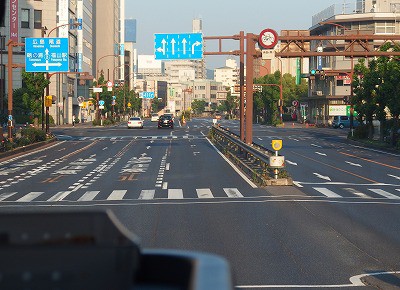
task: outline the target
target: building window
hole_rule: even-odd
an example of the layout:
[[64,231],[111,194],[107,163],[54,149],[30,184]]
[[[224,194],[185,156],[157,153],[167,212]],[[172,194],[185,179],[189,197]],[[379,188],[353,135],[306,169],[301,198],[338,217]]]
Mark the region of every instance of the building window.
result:
[[385,21],[381,22],[376,22],[375,27],[375,33],[378,34],[395,34],[395,22],[388,22]]
[[41,29],[42,27],[42,10],[34,10],[34,28],[37,29]]
[[[25,44],[25,39],[26,41],[25,37],[21,37],[21,43],[24,44]],[[21,46],[21,51],[24,52],[25,52],[25,45]]]
[[30,26],[30,10],[28,9],[21,9],[21,28],[29,28]]

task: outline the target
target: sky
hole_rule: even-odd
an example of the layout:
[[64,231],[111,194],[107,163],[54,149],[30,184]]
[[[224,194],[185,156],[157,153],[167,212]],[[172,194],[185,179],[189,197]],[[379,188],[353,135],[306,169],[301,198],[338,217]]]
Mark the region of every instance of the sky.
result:
[[[236,0],[136,0],[125,0],[125,18],[137,20],[137,41],[136,46],[139,54],[154,54],[154,33],[188,33],[192,31],[192,20],[196,18],[203,19],[203,36],[227,36],[234,35],[240,32],[259,34],[263,29],[268,28],[275,29],[279,35],[281,30],[298,30],[307,29],[312,26],[312,16],[334,4],[340,5],[355,1],[351,0],[248,0],[242,1]],[[224,66],[227,56],[220,57],[216,56],[206,56],[207,68],[214,68]],[[239,49],[239,42],[223,42],[223,49]],[[207,41],[206,51],[214,51],[218,43],[213,41]]]

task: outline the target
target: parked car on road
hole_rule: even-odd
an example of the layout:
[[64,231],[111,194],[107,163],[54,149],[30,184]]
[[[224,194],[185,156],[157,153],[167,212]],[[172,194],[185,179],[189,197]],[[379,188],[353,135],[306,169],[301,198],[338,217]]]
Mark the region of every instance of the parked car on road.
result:
[[[341,129],[346,128],[350,128],[350,117],[348,116],[334,116],[334,118],[332,122],[332,127],[335,128],[339,128]],[[355,127],[359,126],[359,123],[354,117],[353,122],[353,127]]]
[[127,127],[130,128],[138,128],[143,129],[144,125],[144,121],[139,117],[132,117],[128,120]]
[[170,115],[161,115],[158,121],[158,128],[168,127],[172,129],[174,128],[174,124],[173,117]]

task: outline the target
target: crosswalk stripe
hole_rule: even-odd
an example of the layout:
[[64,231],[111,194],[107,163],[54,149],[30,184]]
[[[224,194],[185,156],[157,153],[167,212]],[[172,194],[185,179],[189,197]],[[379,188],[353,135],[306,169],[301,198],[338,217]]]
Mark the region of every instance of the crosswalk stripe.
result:
[[122,200],[127,191],[128,190],[114,190],[107,199],[108,200]]
[[84,195],[79,198],[78,201],[92,201],[97,195],[100,191],[87,191]]
[[183,199],[183,190],[181,189],[168,189],[168,199]]
[[45,192],[31,192],[22,197],[15,201],[18,202],[29,202],[33,200]]
[[235,198],[243,197],[243,196],[237,188],[225,188],[222,190],[224,190],[228,197]]
[[214,197],[210,189],[196,189],[198,197],[201,198],[212,198]]
[[371,197],[353,188],[343,188],[347,191],[353,194],[363,198],[371,198]]
[[56,193],[54,196],[47,200],[48,202],[61,201],[72,192],[70,191],[63,191]]
[[380,189],[367,189],[377,194],[387,198],[390,199],[400,199],[400,197],[385,191]]
[[0,201],[2,201],[18,193],[16,192],[13,192],[9,193],[4,193],[0,194]]
[[333,198],[340,198],[343,197],[330,190],[326,188],[322,188],[314,187],[315,190],[319,192],[328,197]]
[[154,199],[155,191],[156,190],[142,190],[140,195],[139,198],[140,199],[145,200],[149,200]]

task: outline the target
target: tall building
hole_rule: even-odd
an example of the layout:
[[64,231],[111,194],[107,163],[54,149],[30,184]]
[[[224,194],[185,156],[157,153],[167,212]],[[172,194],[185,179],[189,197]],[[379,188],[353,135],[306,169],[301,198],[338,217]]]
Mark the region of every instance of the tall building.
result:
[[[400,4],[398,0],[360,0],[355,3],[355,7],[338,5],[333,5],[317,14],[313,18],[313,25],[310,29],[310,35],[345,35],[356,34],[357,30],[364,34],[395,34],[399,33],[399,20]],[[310,69],[317,69],[332,73],[323,77],[315,77],[310,78],[309,87],[309,93],[308,98],[300,101],[305,104],[303,113],[304,117],[315,122],[329,122],[336,113],[338,106],[345,107],[346,103],[345,101],[351,94],[351,80],[349,76],[353,66],[358,62],[358,58],[342,57],[316,57],[310,58]],[[331,49],[327,43],[323,44],[311,43],[311,50],[314,51],[320,50],[327,51]],[[335,45],[344,47],[346,43],[337,41]],[[372,42],[371,45],[377,47],[382,43]]]
[[237,63],[235,59],[228,59],[226,60],[226,64],[224,67],[216,68],[214,71],[214,80],[217,82],[221,82],[224,87],[229,88],[232,93],[234,92],[234,86],[239,84],[239,69]]
[[[69,70],[72,74],[51,74],[49,89],[49,93],[55,96],[56,103],[50,108],[50,113],[56,124],[71,123],[73,114],[78,113],[79,107],[77,101],[77,95],[87,95],[88,89],[86,82],[72,72],[92,72],[92,41],[91,37],[92,25],[92,0],[51,0],[43,1],[13,0],[6,2],[6,16],[3,23],[0,23],[0,37],[1,41],[0,45],[1,61],[0,99],[4,100],[7,96],[8,89],[6,80],[7,76],[5,66],[7,62],[6,54],[8,48],[3,44],[10,39],[24,45],[26,38],[56,37],[69,39]],[[13,63],[25,63],[25,47],[23,45],[13,48]],[[21,68],[13,68],[13,90],[22,87]],[[4,113],[3,101],[0,101]],[[10,15],[16,16],[10,19]],[[18,115],[16,119],[18,123]]]
[[133,90],[135,81],[135,63],[136,63],[135,59],[136,55],[134,46],[136,42],[136,19],[126,19],[125,22],[125,69],[124,78],[125,84],[130,88],[128,89]]
[[124,0],[97,0],[93,2],[95,14],[94,12],[94,39],[93,41],[95,45],[94,54],[94,59],[97,63],[94,63],[94,75],[97,79],[102,73],[106,80],[118,80],[123,79],[124,71],[123,63],[124,64],[124,21]]

